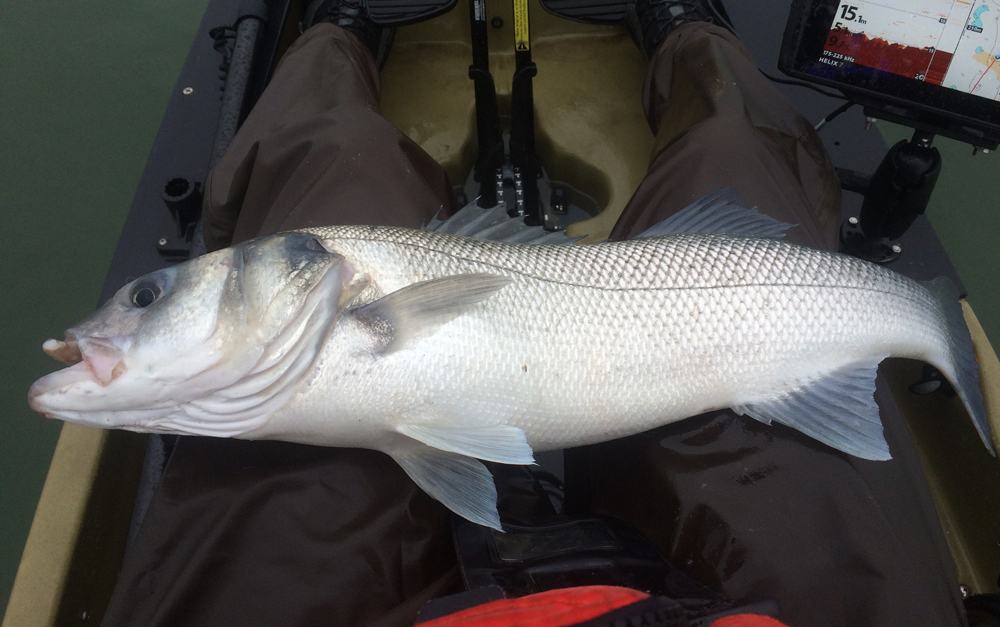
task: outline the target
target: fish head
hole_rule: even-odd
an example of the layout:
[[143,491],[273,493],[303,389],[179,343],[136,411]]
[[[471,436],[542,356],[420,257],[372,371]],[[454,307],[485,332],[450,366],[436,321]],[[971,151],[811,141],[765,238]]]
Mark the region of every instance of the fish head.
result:
[[47,354],[70,365],[37,380],[28,393],[31,408],[44,416],[86,425],[146,432],[234,436],[254,430],[297,383],[304,367],[311,366],[325,337],[344,305],[341,299],[354,276],[342,257],[327,250],[319,239],[306,233],[295,232],[259,238],[145,275],[124,286],[94,314],[66,331],[64,341],[50,339],[42,345]]

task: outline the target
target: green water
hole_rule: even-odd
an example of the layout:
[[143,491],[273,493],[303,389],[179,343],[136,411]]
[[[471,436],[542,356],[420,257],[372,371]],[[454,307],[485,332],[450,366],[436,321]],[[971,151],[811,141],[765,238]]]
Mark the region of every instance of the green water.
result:
[[[54,367],[40,349],[41,341],[58,335],[93,309],[136,186],[171,91],[204,10],[207,0],[24,2],[0,1],[0,304],[0,561],[0,614],[6,603],[60,426],[31,414],[24,397],[31,382]],[[991,337],[1000,338],[1000,302],[993,288],[1000,265],[992,250],[1000,237],[997,202],[1000,197],[1000,171],[996,155],[971,157],[967,146],[939,140],[946,164],[929,215],[970,289],[970,300]],[[883,126],[890,143],[909,132]]]
[[[965,284],[969,294],[968,299],[994,346],[1000,341],[1000,295],[996,292],[1000,281],[1000,257],[997,253],[1000,248],[1000,154],[992,153],[973,156],[969,145],[943,138],[935,138],[933,145],[938,148],[942,156],[942,171],[927,211],[930,220]],[[879,127],[889,146],[912,136],[912,129],[880,122]]]
[[169,97],[207,3],[203,0],[26,2],[0,1],[0,221],[0,490],[0,615],[4,610],[60,427],[31,413],[24,398],[31,381],[53,369],[53,362],[40,351],[40,343],[81,319],[94,308],[129,205]]

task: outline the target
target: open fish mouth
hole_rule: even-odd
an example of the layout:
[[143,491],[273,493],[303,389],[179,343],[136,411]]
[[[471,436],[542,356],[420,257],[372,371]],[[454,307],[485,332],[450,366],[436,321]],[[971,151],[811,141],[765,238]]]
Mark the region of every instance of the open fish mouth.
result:
[[72,366],[83,362],[101,385],[105,386],[124,372],[125,368],[123,361],[125,352],[130,342],[121,338],[112,338],[96,336],[87,336],[79,337],[71,330],[66,332],[66,341],[50,339],[43,343],[43,350],[55,359]]
[[44,352],[55,359],[67,364],[68,367],[49,374],[36,381],[29,390],[29,404],[33,410],[47,417],[52,417],[44,397],[48,395],[66,394],[73,388],[89,383],[96,383],[104,388],[125,372],[123,341],[101,337],[79,337],[71,330],[66,332],[65,341],[50,339],[43,344]]

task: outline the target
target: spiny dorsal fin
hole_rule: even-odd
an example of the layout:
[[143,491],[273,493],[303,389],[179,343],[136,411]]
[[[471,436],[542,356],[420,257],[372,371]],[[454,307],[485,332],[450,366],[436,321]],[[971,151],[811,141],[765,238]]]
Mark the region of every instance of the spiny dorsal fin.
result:
[[572,238],[565,236],[564,231],[547,231],[541,226],[528,226],[520,216],[509,216],[506,203],[500,202],[495,207],[484,209],[478,205],[478,200],[474,200],[443,222],[436,217],[423,227],[424,230],[485,240],[537,244],[570,244],[582,238]]
[[757,209],[748,207],[736,192],[729,188],[721,188],[710,193],[666,219],[636,236],[635,239],[658,237],[683,234],[724,234],[775,239],[783,238],[786,230],[793,226],[760,213]]
[[891,456],[884,437],[878,406],[874,400],[875,380],[881,357],[874,361],[847,365],[811,383],[773,400],[731,408],[739,415],[747,415],[768,425],[773,420],[793,428],[838,450],[868,460],[889,460]]
[[439,327],[467,311],[476,304],[490,297],[510,283],[512,279],[498,275],[480,273],[457,275],[415,283],[389,294],[378,300],[353,310],[352,314],[359,322],[368,327],[378,339],[382,352],[391,352],[404,346],[412,340],[435,332]]

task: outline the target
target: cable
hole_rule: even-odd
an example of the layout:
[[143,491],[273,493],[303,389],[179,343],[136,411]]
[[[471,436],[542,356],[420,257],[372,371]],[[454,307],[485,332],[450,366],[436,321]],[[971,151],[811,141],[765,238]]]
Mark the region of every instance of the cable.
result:
[[772,81],[777,83],[803,87],[810,89],[828,97],[843,100],[849,99],[842,94],[824,89],[815,85],[796,79],[789,79],[774,77],[763,70],[759,68],[759,71],[767,78]]
[[724,15],[716,6],[716,2],[709,0],[708,5],[715,17],[719,20],[720,24],[730,30],[734,35],[736,31],[734,26],[728,18],[728,14]]
[[815,125],[814,130],[818,131],[831,121],[858,103],[849,100],[843,104],[825,117],[820,122]]

